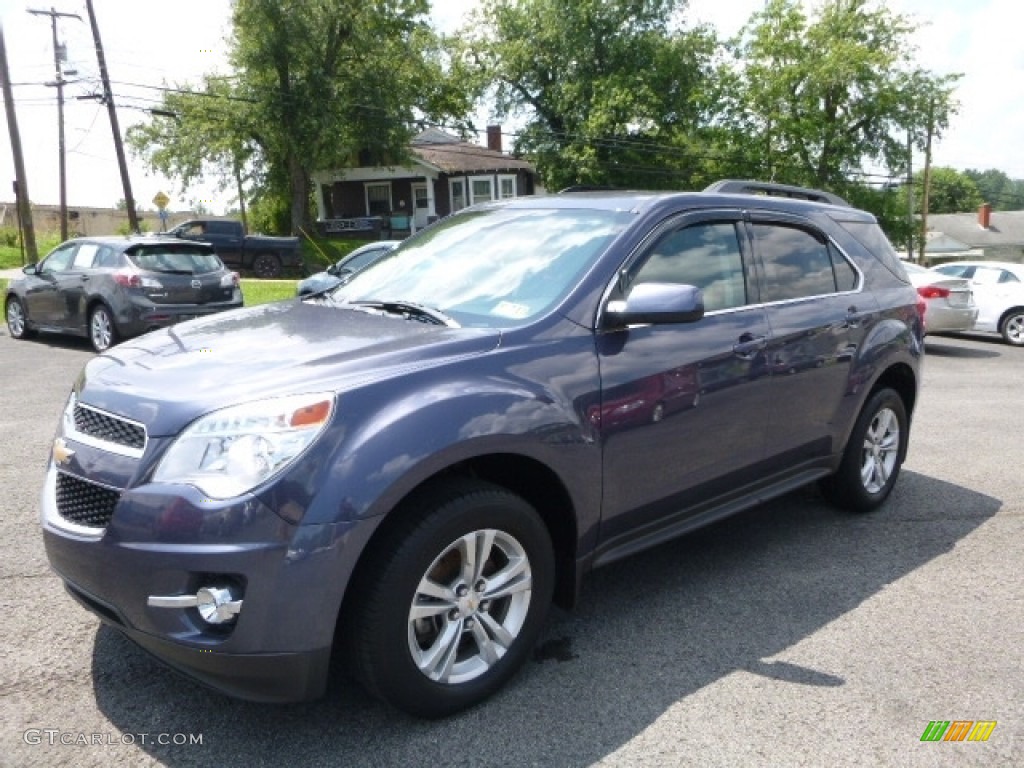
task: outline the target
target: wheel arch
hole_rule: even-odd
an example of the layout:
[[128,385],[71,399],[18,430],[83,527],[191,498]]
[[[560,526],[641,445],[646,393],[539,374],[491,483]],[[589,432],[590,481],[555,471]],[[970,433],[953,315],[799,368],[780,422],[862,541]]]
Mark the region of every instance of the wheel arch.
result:
[[[576,560],[578,534],[574,504],[568,489],[552,469],[536,459],[521,454],[507,453],[492,453],[467,458],[438,471],[421,481],[401,497],[376,528],[361,553],[348,583],[356,582],[364,570],[371,567],[374,551],[393,529],[404,524],[418,510],[411,502],[415,497],[429,494],[441,485],[460,479],[478,479],[507,490],[523,498],[539,513],[551,538],[556,568],[554,602],[567,610],[574,604],[578,590]],[[348,589],[338,615],[344,615]]]
[[1010,317],[1015,314],[1024,313],[1024,305],[1015,305],[1008,308],[1001,313],[997,325],[997,331],[1002,333],[1005,324]]
[[912,419],[912,415],[915,408],[918,391],[918,385],[915,373],[910,366],[904,363],[896,363],[885,370],[874,383],[865,401],[869,400],[877,392],[885,388],[890,388],[897,392],[904,404],[908,419]]

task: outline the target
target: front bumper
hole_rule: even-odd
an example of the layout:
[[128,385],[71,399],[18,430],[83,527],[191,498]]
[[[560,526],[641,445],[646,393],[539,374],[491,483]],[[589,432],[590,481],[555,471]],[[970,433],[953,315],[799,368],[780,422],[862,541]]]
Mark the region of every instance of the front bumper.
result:
[[[93,529],[67,520],[57,508],[57,472],[69,474],[96,457],[87,445],[70,443],[76,452],[68,467],[59,470],[51,461],[42,496],[42,526],[47,557],[71,594],[83,605],[167,664],[210,686],[235,697],[264,702],[301,701],[323,695],[339,607],[354,557],[345,557],[347,548],[360,550],[365,532],[359,523],[296,526],[286,522],[254,496],[220,503],[205,499],[191,487],[150,485],[121,491],[108,525]],[[234,623],[213,625],[204,621],[196,608],[168,608],[148,605],[149,596],[191,595],[208,584],[231,584],[244,603]],[[71,476],[74,483],[92,482],[77,474]]]
[[65,587],[72,597],[107,623],[120,631],[166,665],[218,691],[237,698],[258,702],[283,703],[306,701],[322,696],[325,690],[331,655],[331,646],[294,653],[235,654],[196,648],[144,633],[127,626],[116,608],[85,592],[66,580]]

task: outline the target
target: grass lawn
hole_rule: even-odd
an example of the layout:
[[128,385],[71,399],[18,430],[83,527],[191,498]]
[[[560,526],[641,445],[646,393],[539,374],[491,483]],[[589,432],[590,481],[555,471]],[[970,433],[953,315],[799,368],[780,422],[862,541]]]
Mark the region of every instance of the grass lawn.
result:
[[242,278],[241,286],[245,306],[249,307],[295,297],[298,280],[270,280],[250,279]]

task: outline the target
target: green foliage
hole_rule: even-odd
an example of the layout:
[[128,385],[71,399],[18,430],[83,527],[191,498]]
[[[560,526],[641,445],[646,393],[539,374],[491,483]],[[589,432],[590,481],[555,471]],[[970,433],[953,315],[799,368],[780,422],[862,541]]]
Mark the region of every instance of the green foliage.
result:
[[527,116],[528,121],[515,146],[532,158],[546,186],[555,189],[574,184],[608,184],[652,187],[679,186],[689,167],[686,137],[693,135],[701,118],[699,93],[709,72],[716,39],[708,29],[686,31],[673,27],[673,17],[685,5],[677,0],[578,0],[569,4],[560,0],[486,0],[461,36],[461,60],[473,62],[478,83],[491,84],[498,119],[511,114]]
[[[0,228],[0,269],[18,268],[23,266],[20,240],[16,226]],[[58,245],[61,241],[59,232],[36,232],[37,250],[41,259]]]
[[[968,175],[951,168],[933,167],[930,172],[928,212],[937,214],[948,213],[961,213],[975,211],[984,201],[976,183]],[[919,207],[923,202],[923,196],[919,190],[916,196]]]
[[967,177],[974,181],[984,202],[991,204],[994,210],[1024,210],[1024,180],[1012,180],[1004,172],[994,169],[980,171],[968,169],[964,172]]
[[[126,221],[118,225],[115,230],[115,234],[126,236],[134,233],[129,223]],[[150,229],[148,222],[140,219],[138,223],[140,233],[149,233]]]
[[878,164],[899,174],[907,166],[907,135],[921,149],[930,130],[934,138],[940,136],[956,109],[951,90],[958,76],[937,76],[914,65],[913,24],[875,0],[850,0],[823,3],[814,18],[807,18],[800,0],[769,0],[762,11],[755,14],[732,46],[735,60],[720,73],[724,83],[722,123],[732,135],[730,143],[745,153],[750,166],[761,169],[758,175],[800,184],[838,188],[867,164]]

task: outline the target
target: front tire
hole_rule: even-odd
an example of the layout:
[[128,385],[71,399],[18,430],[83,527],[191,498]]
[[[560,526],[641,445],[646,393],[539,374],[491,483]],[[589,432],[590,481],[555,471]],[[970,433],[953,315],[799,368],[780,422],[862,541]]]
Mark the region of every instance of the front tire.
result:
[[101,353],[109,349],[117,343],[119,336],[109,309],[104,304],[98,304],[91,312],[89,316],[89,338],[93,348],[97,353]]
[[822,482],[821,487],[827,499],[837,506],[856,512],[867,512],[875,509],[885,501],[894,486],[905,458],[909,435],[909,422],[903,401],[895,390],[886,388],[878,391],[866,403],[852,431],[840,465],[836,473]]
[[1011,311],[1009,315],[1004,318],[1000,330],[1002,336],[1005,342],[1014,346],[1024,346],[1024,310],[1017,309]]
[[384,535],[367,554],[371,559],[353,582],[351,620],[342,623],[341,632],[351,632],[350,659],[355,675],[372,694],[411,714],[429,718],[444,717],[478,703],[498,690],[526,660],[542,627],[552,597],[554,582],[554,556],[550,537],[539,515],[525,500],[500,487],[481,482],[467,481],[436,486],[411,503],[404,520]]
[[7,299],[5,315],[6,314],[7,327],[12,338],[17,339],[25,339],[30,338],[35,334],[30,328],[26,312],[24,306],[17,297],[12,296]]

